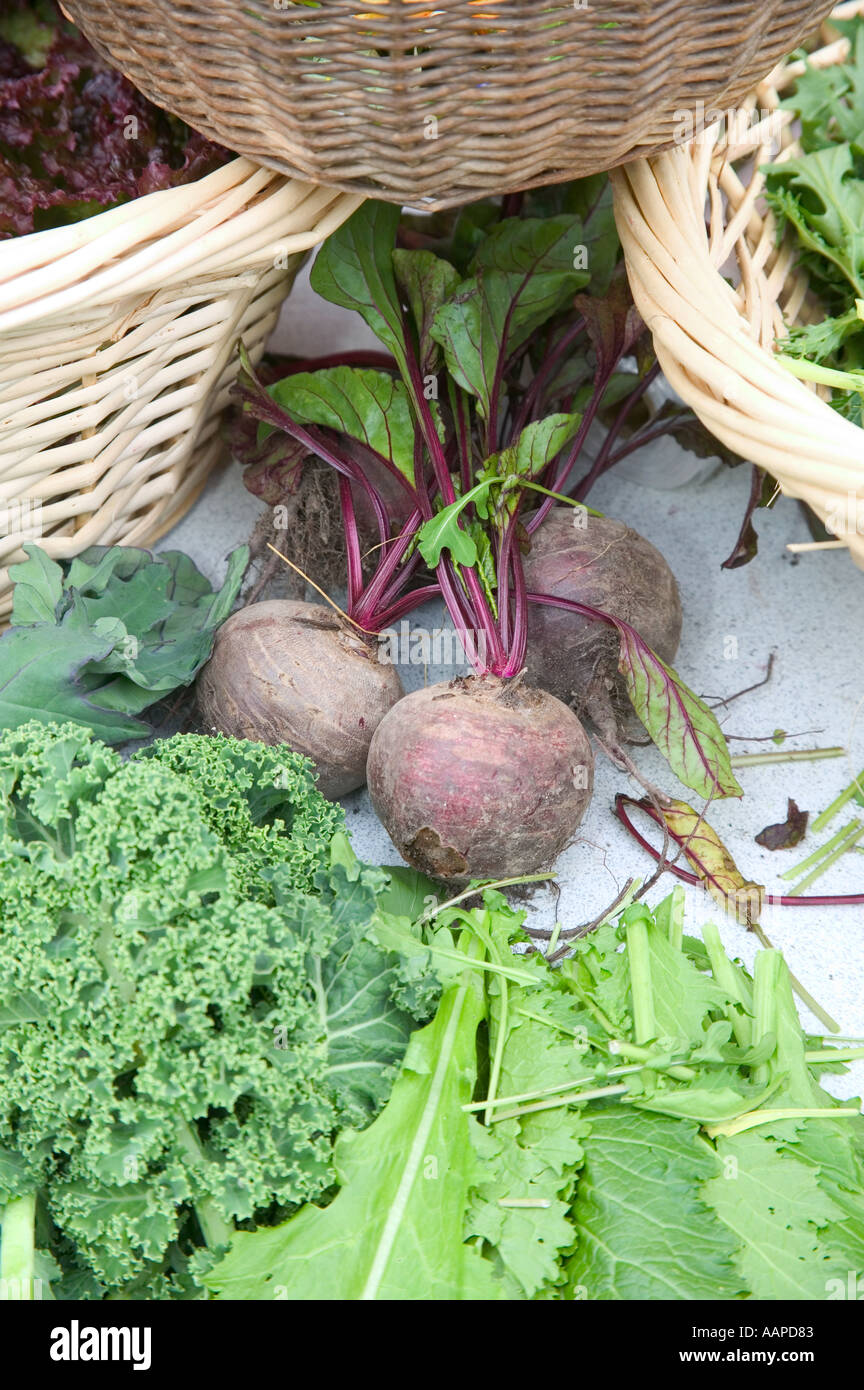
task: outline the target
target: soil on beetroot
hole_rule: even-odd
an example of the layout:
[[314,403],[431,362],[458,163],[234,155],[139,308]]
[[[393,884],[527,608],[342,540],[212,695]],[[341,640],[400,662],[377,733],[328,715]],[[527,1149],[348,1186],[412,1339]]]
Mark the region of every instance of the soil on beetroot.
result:
[[[271,505],[258,520],[249,541],[252,576],[245,595],[246,602],[254,602],[263,597],[304,598],[308,586],[297,570],[301,571],[327,593],[344,588],[346,568],[346,550],[340,510],[337,475],[328,466],[310,458],[305,461],[301,475],[294,489],[280,491],[278,506]],[[361,537],[366,550],[373,543],[371,530]],[[286,556],[297,569],[293,569],[274,553],[274,549]],[[370,574],[375,556],[370,556],[367,562]]]

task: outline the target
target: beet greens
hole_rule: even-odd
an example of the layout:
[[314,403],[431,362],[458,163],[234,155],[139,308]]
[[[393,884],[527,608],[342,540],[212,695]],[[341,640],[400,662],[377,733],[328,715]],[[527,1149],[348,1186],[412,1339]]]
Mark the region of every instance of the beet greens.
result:
[[[590,180],[570,198],[581,210],[474,223],[467,246],[458,226],[448,246],[452,260],[422,245],[396,246],[400,214],[392,205],[367,201],[323,246],[312,269],[312,288],[332,302],[360,313],[390,355],[379,366],[332,360],[314,371],[294,370],[265,388],[245,358],[237,394],[258,427],[256,444],[244,450],[252,471],[282,465],[287,487],[311,455],[337,473],[347,556],[347,615],[369,636],[379,633],[431,598],[442,598],[476,672],[514,678],[525,666],[528,602],[549,603],[616,627],[621,643],[621,667],[636,712],[686,785],[708,796],[740,794],[720,730],[709,711],[628,625],[597,609],[546,594],[528,594],[522,552],[555,501],[581,508],[596,478],[626,454],[679,423],[675,415],[631,426],[658,367],[640,350],[644,327],[633,305],[621,263],[606,180]],[[373,517],[377,556],[371,576],[365,575],[358,509],[361,505]],[[609,427],[592,466],[579,476],[580,457],[591,425],[601,418]],[[384,496],[385,477],[398,493],[401,510]],[[638,371],[626,370],[625,360],[636,355]]]

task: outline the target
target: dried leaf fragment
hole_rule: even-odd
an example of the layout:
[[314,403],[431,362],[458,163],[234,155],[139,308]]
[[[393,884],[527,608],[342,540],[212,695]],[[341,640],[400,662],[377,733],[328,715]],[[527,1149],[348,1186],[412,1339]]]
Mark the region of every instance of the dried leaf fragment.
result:
[[788,798],[787,809],[787,816],[785,821],[768,825],[754,837],[756,842],[765,848],[773,851],[795,847],[805,836],[810,812],[800,810],[793,798]]
[[724,910],[741,924],[749,927],[758,922],[765,895],[765,887],[744,878],[727,848],[702,815],[683,801],[670,800],[666,806],[619,795],[618,801],[635,806],[644,811],[660,826],[665,821],[671,839],[679,846],[705,888]]

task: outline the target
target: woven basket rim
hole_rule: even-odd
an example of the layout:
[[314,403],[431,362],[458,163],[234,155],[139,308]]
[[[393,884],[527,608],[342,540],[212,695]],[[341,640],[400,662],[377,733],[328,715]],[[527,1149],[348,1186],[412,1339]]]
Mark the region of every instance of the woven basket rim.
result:
[[237,369],[236,343],[241,336],[255,362],[306,252],[349,216],[361,199],[279,174],[239,156],[189,184],[148,194],[71,226],[49,229],[0,243],[0,505],[6,512],[0,559],[0,627],[11,603],[8,565],[23,558],[23,541],[36,540],[48,555],[63,559],[92,544],[145,544],[191,504],[222,446],[217,425]]
[[[186,284],[191,276],[253,273],[278,253],[288,256],[309,250],[357,207],[362,198],[265,169],[242,156],[188,184],[149,193],[70,225],[46,229],[0,242],[0,332],[15,331],[65,307],[107,305],[135,291],[142,293]],[[272,209],[282,208],[277,219]]]
[[177,199],[174,195],[188,194],[190,189],[209,188],[224,181],[226,172],[230,170],[236,175],[228,186],[239,182],[239,178],[257,167],[251,159],[237,155],[208,173],[186,183],[152,191],[102,209],[75,222],[0,239],[0,270],[7,248],[18,247],[25,243],[30,247],[42,248],[66,241],[73,248],[82,244],[82,235],[96,224],[100,224],[100,230],[92,236],[83,236],[85,242],[91,240],[110,226],[134,219],[137,210],[145,208],[145,213],[158,207],[173,208],[174,204],[183,202],[183,198]]
[[497,7],[447,0],[430,7],[421,0],[377,0],[365,9],[353,0],[320,0],[310,8],[305,0],[183,0],[67,0],[68,8],[95,48],[155,103],[177,114],[208,137],[294,177],[432,211],[483,197],[595,173],[660,148],[673,138],[679,109],[733,102],[826,14],[831,0],[694,0],[687,6],[667,0],[642,0],[626,7],[618,0],[558,0],[542,9],[536,0],[503,0]]
[[[788,158],[798,151],[791,112],[778,112],[779,95],[804,69],[794,56],[777,65],[748,98],[733,122],[717,123],[687,144],[612,171],[616,216],[635,301],[654,338],[658,359],[671,385],[717,437],[742,456],[772,474],[783,494],[803,500],[827,523],[852,496],[864,522],[864,430],[834,410],[823,395],[791,374],[775,357],[777,341],[794,322],[813,321],[813,304],[792,233],[778,242],[773,214],[760,203],[761,167],[775,157]],[[864,0],[847,0],[829,15],[821,32],[826,42],[809,56],[820,67],[843,60],[849,43],[830,30],[830,19],[864,16]],[[859,523],[841,532],[856,564],[864,569],[864,536]],[[741,277],[735,286],[721,272],[733,258]]]

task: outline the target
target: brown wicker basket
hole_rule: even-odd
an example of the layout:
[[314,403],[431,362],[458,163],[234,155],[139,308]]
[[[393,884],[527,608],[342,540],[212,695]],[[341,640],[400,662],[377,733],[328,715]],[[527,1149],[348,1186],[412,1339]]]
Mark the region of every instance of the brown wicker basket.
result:
[[65,7],[98,49],[154,101],[238,152],[289,174],[400,203],[440,207],[496,192],[554,182],[603,170],[671,144],[686,112],[700,128],[706,109],[732,105],[829,11],[824,0],[485,0],[64,0]]

